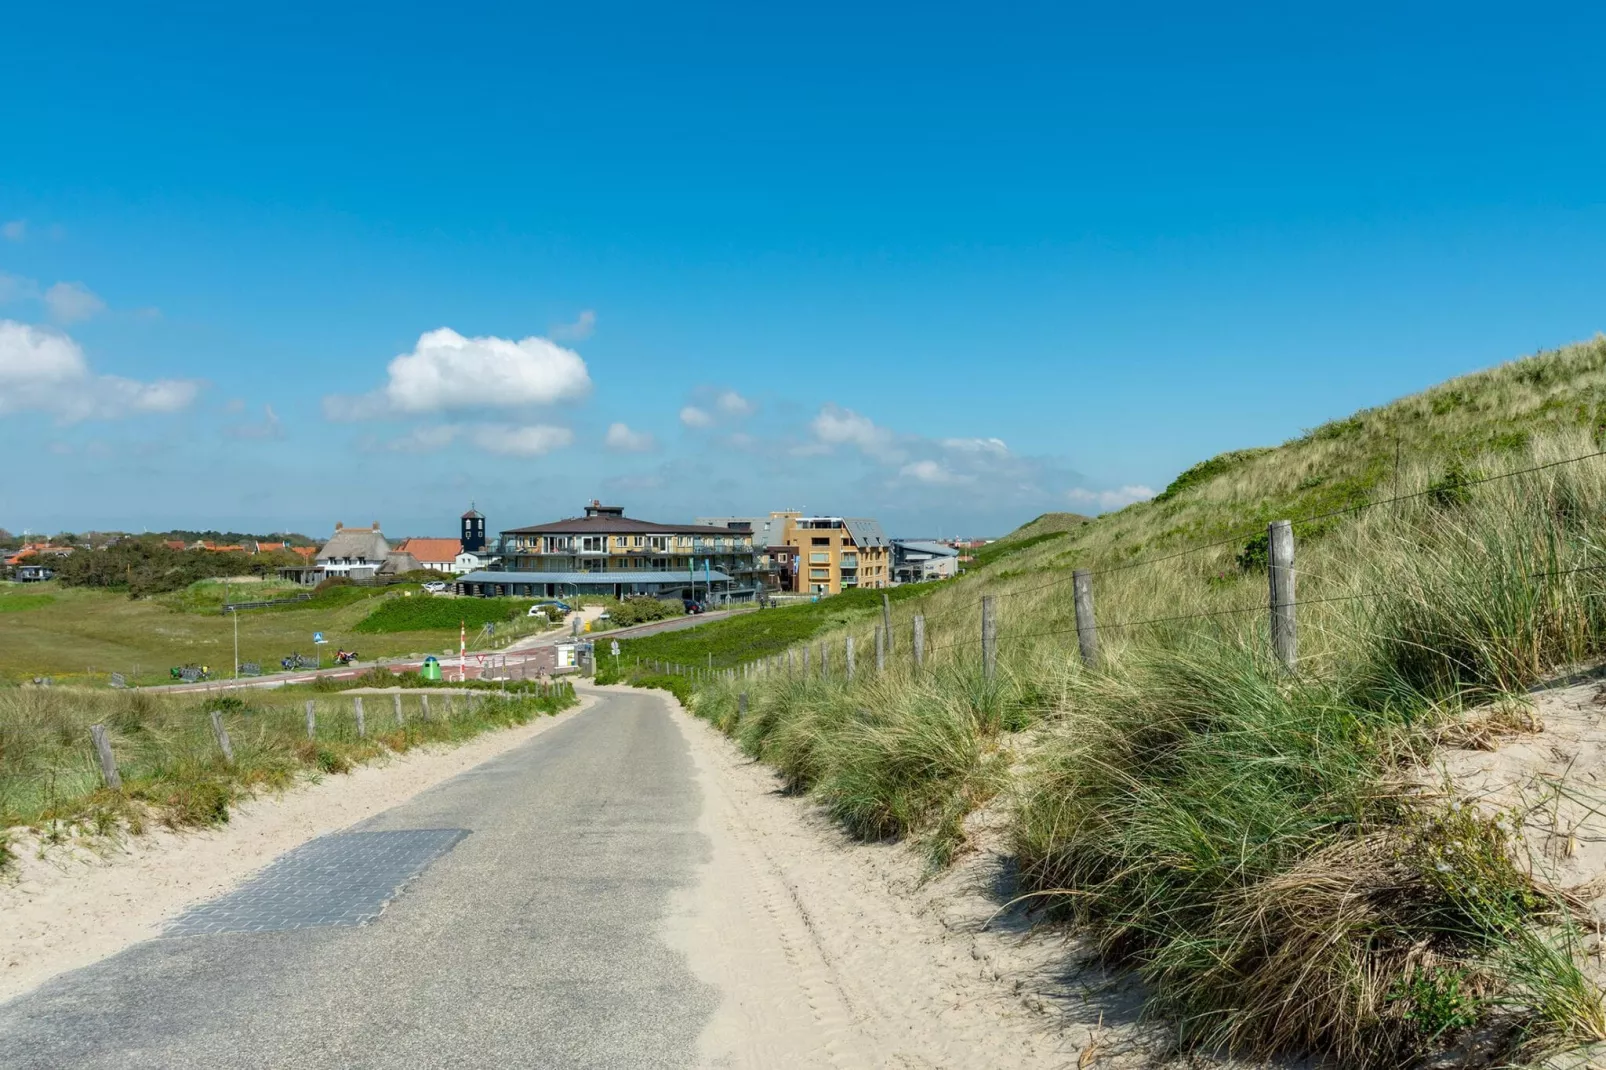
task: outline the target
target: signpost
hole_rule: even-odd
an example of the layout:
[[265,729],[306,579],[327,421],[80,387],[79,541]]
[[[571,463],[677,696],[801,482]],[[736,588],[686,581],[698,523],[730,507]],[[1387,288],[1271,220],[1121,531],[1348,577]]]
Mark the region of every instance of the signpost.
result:
[[615,660],[616,664],[616,674],[619,669],[620,644],[616,638],[610,642],[611,653]]
[[317,650],[317,646],[325,644],[327,641],[321,631],[315,631],[313,635],[313,642],[315,645],[315,669],[321,669],[321,651]]

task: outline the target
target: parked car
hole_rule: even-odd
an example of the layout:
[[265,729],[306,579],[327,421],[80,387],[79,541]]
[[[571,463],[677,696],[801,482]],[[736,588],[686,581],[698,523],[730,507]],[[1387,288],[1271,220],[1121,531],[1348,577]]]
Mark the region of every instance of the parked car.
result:
[[546,615],[547,608],[555,608],[565,615],[574,611],[566,602],[551,600],[537,603],[530,608],[527,615],[532,617]]
[[423,589],[427,592],[437,594],[446,592],[451,586],[445,582],[437,581],[423,583]]

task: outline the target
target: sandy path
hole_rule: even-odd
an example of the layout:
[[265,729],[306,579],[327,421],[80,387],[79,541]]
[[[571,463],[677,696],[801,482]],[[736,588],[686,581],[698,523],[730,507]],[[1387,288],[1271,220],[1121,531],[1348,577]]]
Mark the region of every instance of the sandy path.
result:
[[[226,827],[178,834],[161,830],[115,842],[84,840],[40,852],[37,840],[12,835],[17,864],[0,883],[0,1002],[27,991],[52,977],[109,956],[133,944],[158,935],[164,922],[190,905],[222,894],[286,851],[320,835],[343,828],[403,802],[422,791],[525,742],[573,716],[575,709],[510,729],[487,733],[455,747],[430,747],[303,785],[281,795],[260,797],[237,808]],[[583,696],[579,710],[596,701]]]
[[1002,856],[981,850],[938,880],[922,880],[922,862],[906,847],[853,842],[805,800],[783,796],[773,772],[745,758],[730,741],[665,697],[690,746],[704,798],[700,829],[712,847],[695,886],[675,896],[665,938],[686,954],[693,972],[722,991],[722,1004],[701,1039],[702,1065],[724,1067],[1112,1067],[1156,1065],[1155,1048],[1135,1024],[1136,992],[1095,974],[1067,976],[1072,952],[1062,932],[1028,927],[1018,911],[999,914]]

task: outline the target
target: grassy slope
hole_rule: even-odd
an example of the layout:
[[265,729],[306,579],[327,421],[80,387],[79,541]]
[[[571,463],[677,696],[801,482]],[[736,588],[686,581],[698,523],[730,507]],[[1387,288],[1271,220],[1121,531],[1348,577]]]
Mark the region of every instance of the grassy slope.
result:
[[[896,607],[900,653],[886,677],[748,682],[750,713],[737,715],[734,686],[702,686],[692,706],[819,799],[861,836],[920,836],[940,861],[963,844],[962,813],[1003,790],[1011,801],[1014,839],[1029,887],[1062,894],[1111,962],[1138,968],[1189,1043],[1254,1051],[1315,1051],[1346,1065],[1399,1066],[1479,1025],[1482,1054],[1504,1059],[1606,1033],[1606,1013],[1555,942],[1568,937],[1544,898],[1507,862],[1503,834],[1492,824],[1400,798],[1388,785],[1394,768],[1428,743],[1422,728],[1467,702],[1521,689],[1559,666],[1605,657],[1606,463],[1597,459],[1465,489],[1458,482],[1596,453],[1606,421],[1606,341],[1598,340],[1489,370],[1324,426],[1279,447],[1240,450],[1190,468],[1161,496],[1052,538],[1022,529],[1015,551]],[[1298,525],[1301,684],[1284,686],[1266,659],[1266,578],[1252,551],[1268,520],[1311,518]],[[1075,658],[1070,569],[1122,567],[1094,577],[1103,671],[1084,672]],[[994,595],[1000,622],[999,674],[990,684],[979,671],[978,600]],[[925,614],[931,658],[921,674],[907,663],[909,617]],[[866,643],[872,616],[820,634]],[[743,621],[719,637],[722,654],[741,657]],[[682,661],[698,663],[697,635],[685,635]],[[1394,506],[1344,512],[1402,494],[1415,496]]]

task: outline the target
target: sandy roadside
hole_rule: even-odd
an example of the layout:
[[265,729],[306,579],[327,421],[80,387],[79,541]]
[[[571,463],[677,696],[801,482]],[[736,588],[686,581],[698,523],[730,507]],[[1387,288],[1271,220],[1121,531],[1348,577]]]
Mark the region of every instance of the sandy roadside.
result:
[[685,954],[694,973],[723,992],[722,1004],[701,1038],[701,1065],[724,1067],[1153,1067],[1165,1063],[1151,1031],[1136,1024],[1137,993],[1130,984],[1070,969],[1075,949],[1061,930],[1031,927],[1019,911],[1000,910],[1008,862],[1000,851],[979,850],[939,878],[925,879],[922,860],[906,846],[854,842],[807,800],[783,795],[774,772],[748,759],[727,739],[664,696],[689,745],[705,802],[699,826],[711,847],[696,884],[673,897],[664,938]]
[[595,697],[582,696],[579,707],[508,730],[484,734],[455,747],[430,747],[301,785],[283,794],[262,796],[238,807],[225,827],[178,833],[161,830],[117,841],[83,840],[41,851],[36,839],[12,837],[17,863],[0,881],[0,1000],[12,998],[59,974],[104,958],[134,943],[158,935],[164,922],[190,905],[227,892],[282,853],[320,835],[346,827],[396,805],[461,772],[524,743],[594,704]]

